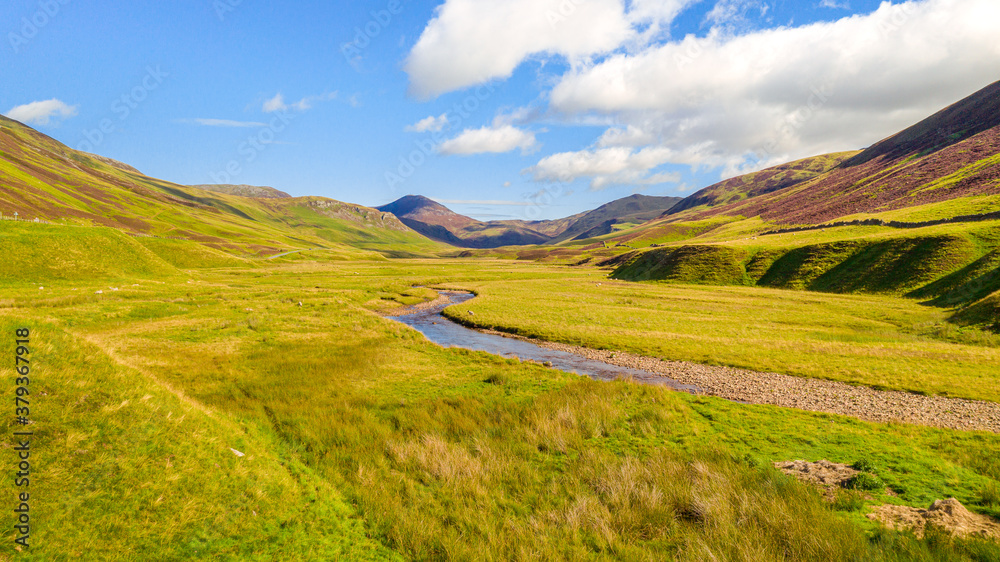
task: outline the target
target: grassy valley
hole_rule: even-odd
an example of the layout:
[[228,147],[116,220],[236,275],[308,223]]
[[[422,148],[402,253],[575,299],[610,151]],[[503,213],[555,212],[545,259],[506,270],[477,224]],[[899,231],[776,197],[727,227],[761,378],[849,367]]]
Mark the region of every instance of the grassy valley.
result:
[[[553,295],[546,303],[559,315],[539,315],[550,331],[581,325],[566,313],[602,314],[600,308],[563,302],[553,287],[562,286],[565,294],[590,294],[600,271],[569,273],[562,267],[462,261],[314,263],[192,271],[177,279],[136,277],[119,291],[96,294],[100,279],[40,290],[31,283],[8,284],[0,319],[9,329],[30,322],[35,340],[37,421],[47,460],[36,475],[39,512],[58,514],[60,524],[39,525],[36,547],[26,559],[45,559],[63,552],[153,555],[160,559],[451,558],[605,557],[702,559],[706,555],[745,560],[828,560],[988,559],[998,551],[987,543],[964,540],[925,542],[879,528],[862,516],[866,501],[846,494],[838,508],[828,507],[816,491],[770,468],[769,462],[799,458],[873,462],[894,493],[869,499],[919,505],[951,495],[985,513],[999,513],[990,491],[1000,479],[997,435],[867,423],[836,416],[738,404],[622,382],[598,383],[542,367],[474,352],[443,349],[372,311],[410,298],[413,284],[482,290],[474,309],[488,316],[495,302],[489,287]],[[841,311],[826,330],[846,335],[867,321],[865,301],[843,296],[840,301],[801,305]],[[630,313],[665,301],[652,285],[611,285],[612,299],[632,300]],[[706,289],[690,288],[691,296],[670,299],[690,315],[708,314],[703,299],[717,299]],[[911,304],[902,301],[886,324],[921,320]],[[819,336],[787,329],[789,344],[801,347]],[[744,339],[744,333],[711,336],[719,349]],[[774,303],[744,301],[748,317]],[[958,395],[965,393],[960,378],[941,387]],[[906,338],[875,328],[879,338]]]
[[[1000,219],[964,220],[932,225],[889,225],[997,212],[996,126],[969,129],[970,113],[990,107],[988,91],[868,150],[819,156],[722,182],[685,199],[630,197],[560,221],[482,223],[415,196],[378,209],[247,186],[187,187],[148,177],[124,164],[69,149],[19,123],[0,118],[0,212],[40,222],[0,220],[0,334],[30,328],[33,514],[37,514],[30,550],[18,550],[8,527],[0,559],[467,560],[577,559],[680,560],[998,560],[998,542],[981,536],[889,529],[867,517],[879,505],[926,508],[933,500],[955,498],[978,515],[1000,518],[1000,433],[946,429],[900,415],[888,423],[677,392],[628,380],[600,382],[519,359],[439,346],[385,314],[434,301],[442,289],[473,291],[477,298],[445,310],[445,316],[470,326],[597,350],[832,381],[923,396],[1000,403]],[[824,460],[862,467],[873,486],[822,491],[774,468],[774,462]],[[0,493],[13,498],[14,480],[5,478]]]

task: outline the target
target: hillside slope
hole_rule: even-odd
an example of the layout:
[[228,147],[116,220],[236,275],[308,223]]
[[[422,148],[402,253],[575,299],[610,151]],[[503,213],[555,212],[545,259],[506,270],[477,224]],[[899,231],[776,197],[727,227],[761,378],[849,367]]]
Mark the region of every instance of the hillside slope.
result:
[[318,197],[267,199],[254,199],[183,186],[145,176],[132,168],[112,160],[74,150],[16,121],[0,117],[0,212],[9,217],[16,212],[19,217],[77,225],[112,227],[135,233],[193,240],[217,249],[239,254],[273,254],[282,250],[313,247],[349,247],[407,256],[430,255],[440,251],[440,246],[412,231],[392,216],[369,208]]
[[666,214],[676,214],[689,209],[702,206],[712,207],[734,203],[783,189],[814,178],[833,169],[847,159],[860,153],[856,151],[811,157],[722,181],[699,191],[686,198],[668,210]]
[[[1000,196],[1000,85],[999,81],[900,133],[840,162],[837,166],[806,180],[785,185],[772,182],[791,164],[732,179],[694,194],[670,212],[675,215],[687,210],[687,218],[702,218],[719,215],[756,217],[779,224],[802,225],[819,224],[850,216],[879,214],[920,206],[940,208],[936,218],[972,213],[982,209],[982,198]],[[990,199],[996,210],[1000,207],[995,199]],[[923,210],[933,215],[933,208]],[[942,205],[958,200],[958,204]]]

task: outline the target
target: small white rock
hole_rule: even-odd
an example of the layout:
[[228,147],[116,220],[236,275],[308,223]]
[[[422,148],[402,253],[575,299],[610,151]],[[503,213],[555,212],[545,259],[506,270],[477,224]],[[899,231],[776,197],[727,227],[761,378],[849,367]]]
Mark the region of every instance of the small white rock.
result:
[[229,449],[238,457],[243,457],[246,455],[245,454],[239,451],[232,448]]

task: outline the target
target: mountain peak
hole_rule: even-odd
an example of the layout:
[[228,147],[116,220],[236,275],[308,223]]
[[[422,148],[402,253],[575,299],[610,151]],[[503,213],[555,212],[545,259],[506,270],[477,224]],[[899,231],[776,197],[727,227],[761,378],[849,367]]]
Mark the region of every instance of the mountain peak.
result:
[[391,203],[377,208],[379,211],[391,213],[401,219],[407,219],[445,227],[449,229],[456,228],[463,228],[480,222],[454,212],[443,205],[423,196],[417,195],[407,195]]

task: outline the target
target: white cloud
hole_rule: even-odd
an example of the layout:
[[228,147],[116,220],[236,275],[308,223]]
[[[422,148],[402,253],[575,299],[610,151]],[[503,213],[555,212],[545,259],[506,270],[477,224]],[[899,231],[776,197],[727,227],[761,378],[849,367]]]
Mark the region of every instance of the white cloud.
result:
[[591,190],[598,190],[614,185],[650,185],[680,181],[680,175],[672,173],[650,173],[649,171],[671,161],[676,156],[671,149],[659,147],[650,147],[637,151],[627,147],[614,147],[555,154],[542,159],[538,164],[524,171],[532,175],[535,181],[544,182],[571,182],[581,178],[591,178]]
[[408,56],[404,68],[411,80],[411,92],[421,98],[432,98],[447,92],[509,77],[522,62],[535,55],[554,55],[563,57],[573,64],[586,64],[591,57],[610,53],[623,46],[642,45],[663,35],[673,20],[687,7],[702,0],[631,0],[627,3],[623,0],[446,0],[437,10]]
[[838,2],[837,0],[821,0],[819,6],[824,8],[841,9],[850,9],[850,3],[846,0],[842,2]]
[[658,140],[655,135],[646,132],[639,128],[632,125],[627,125],[624,129],[619,127],[609,128],[598,141],[598,146],[603,147],[637,147],[649,145],[654,143]]
[[265,101],[262,108],[265,113],[272,113],[282,111],[294,110],[299,111],[306,111],[310,109],[318,102],[332,101],[338,98],[338,92],[330,92],[321,95],[305,97],[298,101],[291,104],[287,104],[282,93],[278,93],[272,98]]
[[[886,1],[874,13],[793,28],[781,27],[737,35],[714,30],[707,35],[654,45],[631,53],[617,53],[593,64],[581,64],[568,71],[550,93],[550,110],[572,122],[609,121],[622,124],[605,133],[599,147],[636,146],[640,138],[668,151],[665,162],[722,168],[729,175],[801,157],[867,146],[908,126],[996,80],[998,72],[1000,4],[994,0],[927,0],[893,5]],[[537,179],[548,177],[544,159],[533,172]],[[613,154],[590,150],[579,154],[601,156]]]
[[469,155],[487,153],[504,153],[519,149],[526,152],[537,146],[537,141],[533,132],[525,131],[509,125],[491,126],[476,129],[467,129],[456,137],[441,143],[438,149],[440,153],[448,155]]
[[[410,76],[412,93],[421,98],[431,98],[447,92],[510,76],[519,64],[531,55],[543,53],[561,55],[572,61],[579,61],[596,54],[612,52],[635,34],[625,13],[623,0],[447,0],[436,12],[407,58],[404,69]],[[642,5],[652,5],[652,0],[645,0]]]
[[285,104],[283,94],[278,93],[275,97],[265,101],[262,110],[266,113],[270,113],[280,111],[285,111],[289,107]]
[[243,128],[256,127],[267,127],[267,123],[229,120],[221,119],[199,118],[182,120],[182,122],[197,124],[202,126],[219,127]]
[[47,126],[56,122],[75,116],[77,112],[78,106],[71,106],[57,99],[52,99],[43,101],[38,101],[15,107],[7,112],[5,116],[26,124],[33,125]]
[[428,132],[440,132],[448,125],[449,121],[446,113],[436,117],[430,116],[404,129],[408,132],[415,132],[419,133]]
[[671,23],[684,9],[701,0],[632,0],[629,9],[628,17],[631,21],[641,23],[651,22],[652,23]]
[[765,16],[770,8],[769,4],[761,0],[719,0],[713,8],[706,15],[705,20],[716,26],[722,26],[730,29],[747,27],[751,11],[760,16]]

